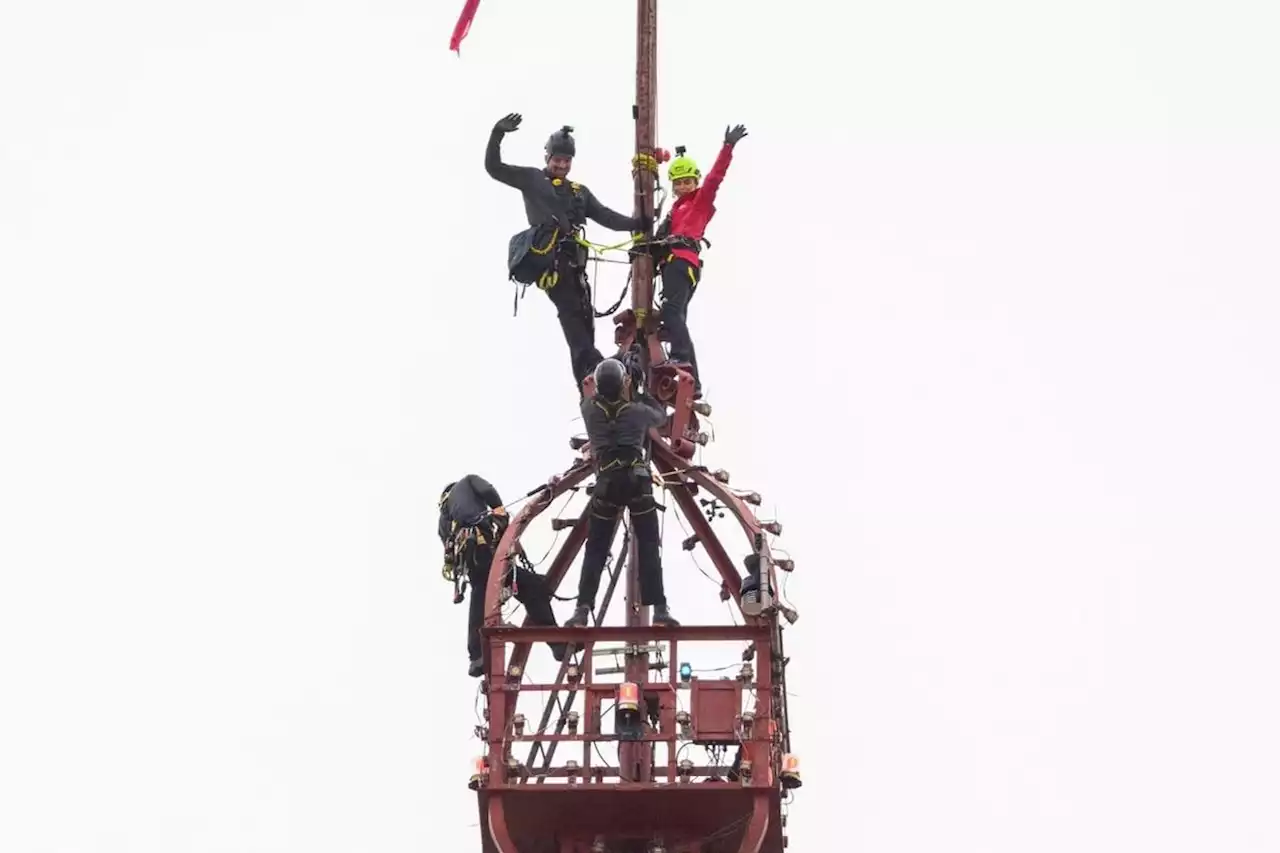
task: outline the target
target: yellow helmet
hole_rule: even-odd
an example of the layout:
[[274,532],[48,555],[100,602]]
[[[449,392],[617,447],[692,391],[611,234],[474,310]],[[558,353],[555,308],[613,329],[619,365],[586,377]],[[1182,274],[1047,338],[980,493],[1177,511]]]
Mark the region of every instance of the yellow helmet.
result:
[[679,180],[689,178],[699,179],[702,175],[694,159],[684,155],[686,149],[682,146],[677,146],[676,151],[677,157],[671,162],[668,172],[668,179],[673,182]]

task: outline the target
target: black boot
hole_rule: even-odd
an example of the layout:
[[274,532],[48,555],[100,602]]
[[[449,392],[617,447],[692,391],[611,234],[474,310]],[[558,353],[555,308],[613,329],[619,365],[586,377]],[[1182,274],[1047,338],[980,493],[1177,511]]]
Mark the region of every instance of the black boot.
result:
[[475,678],[482,677],[484,673],[484,664],[482,658],[471,659],[468,672],[469,676]]
[[659,626],[679,627],[680,623],[671,615],[667,605],[658,605],[653,608],[652,625]]
[[576,608],[573,615],[566,621],[564,627],[588,627],[590,616],[590,609],[587,605],[579,604]]
[[565,658],[568,652],[567,644],[561,642],[549,643],[554,659],[559,662],[562,662]]

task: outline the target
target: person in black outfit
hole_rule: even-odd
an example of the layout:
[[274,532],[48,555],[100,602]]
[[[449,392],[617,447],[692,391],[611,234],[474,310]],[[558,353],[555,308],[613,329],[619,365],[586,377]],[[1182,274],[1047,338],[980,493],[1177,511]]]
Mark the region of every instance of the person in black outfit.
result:
[[581,409],[596,471],[577,605],[565,627],[587,626],[617,523],[624,507],[628,510],[638,552],[641,604],[654,606],[653,625],[679,625],[670,614],[664,592],[660,548],[660,530],[650,471],[646,457],[650,429],[663,425],[668,418],[664,407],[645,393],[632,396],[632,376],[620,360],[612,358],[601,361],[595,371],[595,397],[582,400]]
[[550,136],[545,146],[545,168],[507,165],[501,161],[500,146],[503,136],[518,129],[523,117],[513,112],[498,121],[493,127],[486,150],[485,169],[492,178],[522,192],[529,228],[513,236],[509,249],[509,273],[514,280],[527,284],[537,283],[554,303],[569,351],[575,383],[581,395],[581,384],[603,357],[595,345],[595,314],[586,277],[587,251],[573,239],[588,218],[613,231],[645,232],[652,223],[646,218],[626,216],[601,204],[586,186],[566,180],[577,148],[568,125]]
[[[466,570],[471,587],[467,641],[470,662],[469,675],[476,678],[484,674],[480,632],[484,616],[485,589],[495,549],[509,523],[500,495],[488,481],[478,475],[470,474],[444,488],[440,497],[438,533],[445,550],[445,563],[456,571]],[[547,626],[556,624],[550,601],[551,595],[543,577],[525,568],[517,568],[516,580],[517,588],[516,597],[524,606],[532,623]],[[557,660],[563,660],[565,651],[564,643],[554,643],[550,646]]]

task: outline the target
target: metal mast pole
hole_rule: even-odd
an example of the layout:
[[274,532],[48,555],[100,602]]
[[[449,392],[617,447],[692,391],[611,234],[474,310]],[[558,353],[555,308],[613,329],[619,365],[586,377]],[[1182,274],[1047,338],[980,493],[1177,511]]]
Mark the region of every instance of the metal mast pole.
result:
[[[652,156],[656,148],[657,24],[657,0],[637,0],[636,81],[636,99],[633,108],[635,123],[635,154]],[[647,252],[632,255],[632,307],[636,314],[637,326],[641,328],[652,306],[653,261]],[[637,169],[635,179],[637,213],[654,214],[654,176],[646,169]]]
[[[636,127],[636,155],[654,156],[656,139],[657,0],[637,0],[636,71],[636,98],[633,111]],[[635,315],[637,339],[639,339],[652,305],[653,261],[648,252],[632,254],[631,265],[632,308]],[[625,742],[620,744],[620,769],[623,779],[638,782],[652,782],[653,751],[650,744],[643,742]],[[626,570],[627,626],[646,626],[650,624],[649,608],[642,606],[639,591],[637,545],[632,536]],[[652,218],[654,211],[654,179],[648,168],[636,168],[636,211]],[[627,655],[626,678],[639,686],[643,714],[649,670],[649,655]]]

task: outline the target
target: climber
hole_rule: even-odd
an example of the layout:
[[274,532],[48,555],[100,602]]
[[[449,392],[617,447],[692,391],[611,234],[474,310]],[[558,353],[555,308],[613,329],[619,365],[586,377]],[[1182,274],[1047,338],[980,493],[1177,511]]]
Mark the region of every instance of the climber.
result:
[[701,278],[700,254],[706,229],[716,210],[714,201],[732,158],[733,147],[747,135],[745,127],[740,124],[725,130],[724,143],[704,183],[699,187],[700,171],[694,161],[677,148],[677,156],[670,164],[668,174],[676,200],[655,234],[656,257],[662,280],[662,321],[670,347],[670,361],[688,364],[695,383],[694,399],[702,397],[702,385],[697,365],[695,350],[687,325],[688,305]]
[[596,474],[576,608],[566,627],[586,627],[617,524],[625,505],[629,513],[638,553],[641,604],[654,606],[653,625],[679,625],[670,614],[663,589],[658,508],[653,496],[652,476],[646,457],[650,429],[661,426],[668,419],[664,407],[646,393],[633,394],[633,377],[618,358],[603,359],[594,371],[596,396],[582,400],[581,407]]
[[551,135],[545,146],[545,168],[514,166],[501,162],[500,145],[503,135],[518,130],[523,116],[512,112],[493,126],[486,150],[485,169],[493,179],[519,190],[523,195],[529,228],[510,238],[508,266],[511,279],[524,284],[538,283],[554,304],[570,354],[575,383],[581,395],[581,384],[603,357],[595,345],[594,310],[586,277],[587,249],[575,240],[588,218],[614,231],[644,232],[653,224],[645,217],[629,217],[602,205],[585,185],[566,180],[577,149],[569,125]]
[[[469,675],[476,678],[484,674],[480,630],[483,621],[486,586],[496,547],[509,523],[500,495],[490,483],[478,475],[471,474],[446,486],[440,495],[438,533],[445,548],[445,576],[450,577],[465,568],[471,587],[467,640],[470,663]],[[533,624],[552,626],[556,624],[550,601],[551,595],[543,577],[525,568],[517,568],[515,597],[523,604]],[[554,643],[550,646],[557,660],[563,660],[566,644]]]

